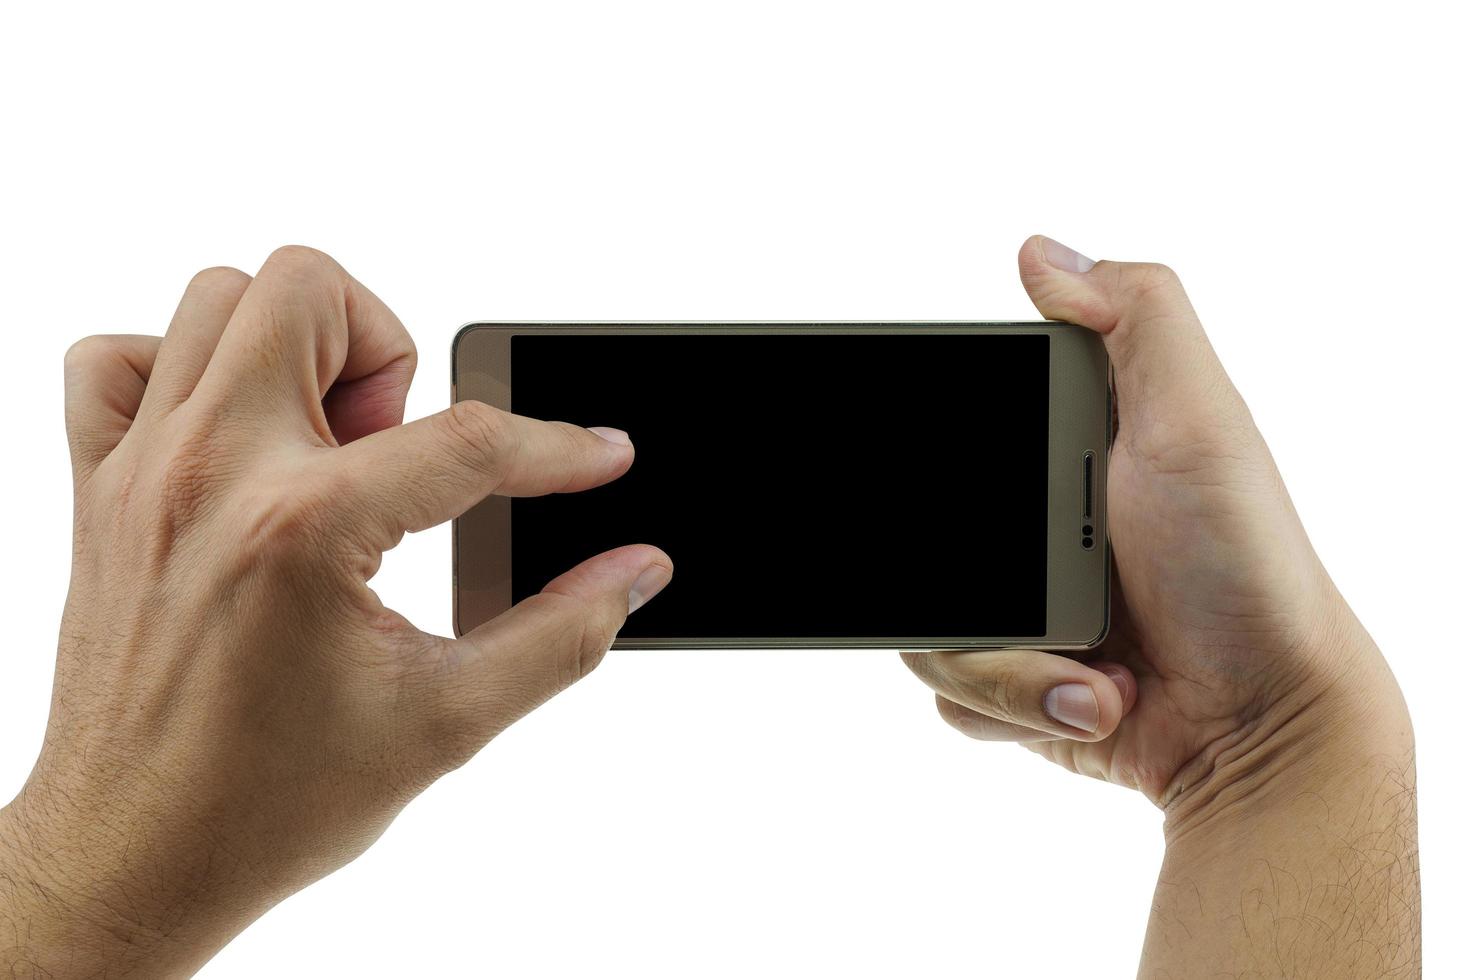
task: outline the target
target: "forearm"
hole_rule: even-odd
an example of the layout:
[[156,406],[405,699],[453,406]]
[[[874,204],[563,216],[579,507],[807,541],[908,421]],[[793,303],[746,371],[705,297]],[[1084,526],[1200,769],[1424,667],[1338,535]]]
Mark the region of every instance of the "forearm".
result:
[[38,821],[17,803],[0,810],[0,975],[22,978],[171,977],[191,975],[241,927],[236,920],[249,921],[250,914],[215,900],[219,871],[188,856],[190,847],[159,848],[149,839],[147,820],[139,821],[130,840],[117,839],[105,828],[116,821],[94,815],[84,828],[74,820]]
[[[1418,977],[1420,972],[1420,895],[1413,740],[1402,709],[1392,720],[1336,732],[1302,733],[1299,738],[1261,747],[1230,765],[1235,779],[1200,787],[1207,795],[1177,812],[1169,806],[1166,854],[1147,932],[1140,975],[1151,980],[1218,975],[1313,978]],[[1325,743],[1313,754],[1304,753],[1308,741]]]

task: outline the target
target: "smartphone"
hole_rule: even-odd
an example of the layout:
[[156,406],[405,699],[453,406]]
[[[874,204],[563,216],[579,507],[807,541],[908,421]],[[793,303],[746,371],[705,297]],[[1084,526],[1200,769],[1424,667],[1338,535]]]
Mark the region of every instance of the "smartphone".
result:
[[453,400],[476,400],[524,416],[625,429],[636,447],[635,463],[624,476],[595,490],[533,498],[488,497],[454,523],[454,618],[458,636],[495,617],[583,559],[630,542],[657,545],[673,558],[676,575],[662,594],[629,617],[615,648],[798,648],[985,649],[1015,646],[1065,650],[1093,647],[1108,630],[1110,558],[1104,509],[1106,464],[1112,431],[1110,368],[1100,336],[1080,326],[1046,322],[590,323],[487,322],[463,326],[452,346]]

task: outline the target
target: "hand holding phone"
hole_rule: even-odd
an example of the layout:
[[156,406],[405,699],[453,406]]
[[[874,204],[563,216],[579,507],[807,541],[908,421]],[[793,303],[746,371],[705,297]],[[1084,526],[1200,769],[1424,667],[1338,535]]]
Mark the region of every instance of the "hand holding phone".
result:
[[308,248],[275,251],[254,278],[233,269],[209,269],[192,279],[165,337],[92,337],[73,346],[66,359],[66,421],[75,479],[73,569],[60,637],[52,711],[40,757],[21,794],[0,812],[0,921],[8,927],[0,958],[27,976],[186,976],[267,908],[367,849],[408,801],[507,726],[594,667],[631,608],[655,593],[670,575],[670,561],[657,549],[632,545],[596,555],[567,568],[535,599],[460,640],[426,634],[380,602],[366,582],[404,532],[438,525],[489,493],[536,493],[596,486],[630,467],[632,448],[615,433],[516,417],[473,403],[400,425],[416,354],[410,337],[394,314],[332,259]]
[[[944,720],[976,739],[1015,741],[1067,769],[1138,789],[1165,811],[1169,847],[1144,956],[1142,975],[1280,974],[1304,962],[1326,976],[1394,975],[1410,964],[1409,937],[1418,935],[1418,878],[1415,845],[1413,743],[1407,709],[1387,665],[1319,562],[1251,415],[1220,364],[1176,275],[1161,265],[1091,261],[1055,242],[1034,237],[1019,253],[1021,279],[1042,314],[1082,324],[1104,335],[1114,366],[1120,423],[1107,476],[1108,516],[1117,568],[1112,634],[1085,665],[1039,650],[912,653],[903,658],[934,691]],[[1330,921],[1360,924],[1357,944],[1324,923],[1289,941],[1283,923],[1318,914],[1324,897],[1333,899]],[[1070,898],[1095,895],[1091,882],[1080,882]]]

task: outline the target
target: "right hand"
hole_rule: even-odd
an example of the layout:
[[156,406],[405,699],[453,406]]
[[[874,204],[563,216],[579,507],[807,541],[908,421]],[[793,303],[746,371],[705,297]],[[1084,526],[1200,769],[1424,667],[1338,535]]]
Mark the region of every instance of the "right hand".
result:
[[209,269],[193,280],[165,337],[95,337],[73,346],[66,363],[67,426],[74,469],[75,521],[72,580],[62,625],[52,709],[41,757],[19,797],[0,813],[0,934],[0,965],[19,975],[172,975],[192,970],[267,907],[364,851],[411,798],[518,718],[595,667],[630,610],[659,591],[671,575],[671,560],[656,548],[633,544],[591,558],[460,640],[426,634],[383,605],[366,583],[403,534],[448,521],[491,493],[519,496],[583,490],[616,479],[631,466],[634,451],[622,432],[519,417],[472,401],[402,426],[401,416],[416,356],[408,334],[387,307],[328,256],[302,247],[275,251],[254,279],[234,269]]
[[1250,413],[1219,362],[1176,276],[1162,265],[1091,261],[1052,241],[1038,237],[1028,240],[1018,256],[1022,282],[1042,315],[1087,326],[1103,334],[1114,368],[1121,426],[1109,460],[1107,517],[1116,566],[1112,632],[1086,663],[1040,651],[908,653],[905,662],[937,693],[937,708],[948,723],[976,739],[1017,741],[1060,766],[1137,789],[1184,820],[1235,783],[1238,793],[1262,784],[1292,760],[1332,748],[1400,752],[1410,727],[1400,691],[1383,659],[1320,564]]

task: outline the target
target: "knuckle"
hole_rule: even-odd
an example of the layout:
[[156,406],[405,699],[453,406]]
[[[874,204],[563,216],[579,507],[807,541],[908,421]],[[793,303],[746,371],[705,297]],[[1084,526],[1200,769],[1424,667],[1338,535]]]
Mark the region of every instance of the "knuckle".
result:
[[416,692],[415,703],[406,706],[406,713],[413,718],[424,766],[437,776],[462,765],[515,721],[537,707],[551,692],[541,693],[532,689],[532,678],[510,671],[489,682],[469,684],[459,675],[464,666],[450,645],[421,659],[420,678],[410,687]]
[[1165,295],[1170,295],[1183,290],[1178,275],[1169,266],[1158,263],[1124,263],[1119,268],[1119,283],[1125,293],[1138,300],[1143,300]]
[[1012,720],[1021,719],[1024,705],[1021,680],[1018,671],[1011,667],[1000,665],[981,679],[979,686],[981,696],[986,704],[995,706],[1003,715]]
[[949,698],[938,694],[935,698],[936,708],[941,718],[951,725],[957,726],[961,717],[960,712],[961,706]]
[[571,464],[593,457],[597,458],[602,455],[601,448],[603,441],[585,428],[568,422],[555,423],[563,437],[559,442],[557,452],[563,457],[562,461]]
[[590,673],[600,663],[610,646],[621,623],[601,608],[563,593],[545,591],[529,599],[555,626],[553,633],[548,639],[549,648],[555,652],[555,690],[567,688]]
[[455,404],[440,416],[443,434],[451,452],[457,455],[458,461],[470,466],[482,466],[489,460],[495,460],[509,453],[515,435],[504,413],[480,401],[462,401]]
[[586,616],[581,619],[576,641],[570,648],[570,657],[567,661],[563,686],[569,686],[588,675],[601,663],[612,644],[619,627],[620,622],[611,622],[609,617],[596,617]]
[[[585,462],[591,459],[590,434],[569,423],[552,423],[551,432],[557,432],[557,438],[543,440],[538,448],[536,465],[551,478],[554,473],[563,474],[563,485],[556,485],[556,492],[564,492],[570,489],[576,482]],[[504,468],[504,472],[511,467],[512,453],[504,451],[509,462]]]
[[258,279],[263,292],[269,329],[262,332],[260,342],[265,349],[282,356],[298,342],[291,339],[305,332],[316,334],[320,343],[318,368],[321,379],[332,361],[343,356],[346,349],[345,297],[350,278],[339,264],[323,252],[305,246],[287,245],[273,251],[261,268]]
[[261,277],[280,284],[284,289],[296,292],[316,287],[322,292],[343,290],[347,283],[347,274],[337,262],[325,253],[307,246],[288,245],[277,248],[269,255],[261,270]]
[[81,339],[73,343],[64,354],[64,369],[68,375],[84,372],[97,364],[118,354],[118,345],[115,338],[105,335],[92,335]]
[[417,373],[419,359],[416,347],[408,332],[402,329],[389,340],[389,348],[391,360],[387,361],[387,371],[394,372],[394,376],[402,380],[407,386]]
[[163,512],[176,518],[186,518],[194,514],[207,497],[211,481],[211,466],[209,454],[190,445],[185,445],[167,456],[162,463],[158,476],[158,499],[160,508]]
[[437,774],[459,767],[508,726],[593,670],[603,658],[619,625],[612,616],[575,597],[562,593],[545,591],[524,599],[518,607],[523,615],[541,619],[536,647],[525,657],[513,657],[493,676],[472,684],[459,674],[467,666],[457,646],[466,641],[441,641],[424,656],[413,657],[415,681],[407,687],[414,700],[405,710],[414,719],[428,769]]
[[251,277],[239,269],[223,266],[216,266],[200,270],[190,280],[188,290],[192,292],[202,292],[217,295],[229,295],[241,292],[251,281]]
[[920,679],[928,683],[934,683],[939,679],[939,675],[936,664],[936,654],[923,651],[905,651],[901,655],[904,664]]
[[1143,266],[1145,278],[1158,282],[1177,284],[1179,280],[1177,273],[1168,265],[1161,263],[1144,263]]
[[276,247],[268,256],[265,265],[281,271],[298,271],[315,273],[335,268],[338,264],[324,252],[308,246],[293,244]]

